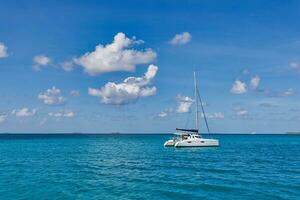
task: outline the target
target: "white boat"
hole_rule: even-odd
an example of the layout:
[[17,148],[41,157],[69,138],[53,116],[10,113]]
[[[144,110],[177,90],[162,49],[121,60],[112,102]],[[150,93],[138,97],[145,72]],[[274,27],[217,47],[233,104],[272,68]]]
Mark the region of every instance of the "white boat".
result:
[[210,133],[207,121],[203,107],[202,101],[198,90],[196,76],[194,71],[194,84],[195,90],[194,94],[195,106],[196,129],[182,129],[176,128],[176,132],[174,133],[178,136],[168,140],[164,143],[165,148],[166,147],[177,147],[175,148],[184,147],[215,147],[219,146],[219,141],[216,139],[203,138],[199,132],[199,126],[198,105],[198,101],[200,101],[200,103],[206,126],[208,130]]
[[180,140],[175,143],[174,146],[175,147],[179,148],[180,147],[218,147],[219,145],[219,141],[217,139],[213,139],[203,138],[199,135],[201,134],[191,134],[189,135],[188,135],[187,139]]
[[165,147],[174,147],[177,142],[188,138],[188,136],[195,130],[181,129],[176,129],[176,132],[174,134],[178,136],[176,137],[174,137],[166,141],[164,144]]

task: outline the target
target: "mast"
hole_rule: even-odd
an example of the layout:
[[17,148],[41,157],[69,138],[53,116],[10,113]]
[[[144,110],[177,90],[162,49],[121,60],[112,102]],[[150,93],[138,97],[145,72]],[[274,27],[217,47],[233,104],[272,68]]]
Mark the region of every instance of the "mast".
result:
[[197,85],[196,74],[194,71],[194,92],[195,108],[195,112],[196,122],[195,120],[196,125],[197,126],[195,126],[199,134],[199,123],[198,108],[198,100],[197,96],[198,98]]

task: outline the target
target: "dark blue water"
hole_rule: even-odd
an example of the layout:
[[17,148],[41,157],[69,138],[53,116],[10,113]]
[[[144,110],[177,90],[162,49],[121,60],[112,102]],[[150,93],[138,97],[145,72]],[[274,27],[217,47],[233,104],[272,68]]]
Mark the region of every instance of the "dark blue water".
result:
[[51,135],[0,135],[0,200],[13,199],[130,199],[300,199],[300,136],[284,135],[218,135],[221,144],[220,148],[182,149],[164,148],[163,143],[169,136],[163,135]]

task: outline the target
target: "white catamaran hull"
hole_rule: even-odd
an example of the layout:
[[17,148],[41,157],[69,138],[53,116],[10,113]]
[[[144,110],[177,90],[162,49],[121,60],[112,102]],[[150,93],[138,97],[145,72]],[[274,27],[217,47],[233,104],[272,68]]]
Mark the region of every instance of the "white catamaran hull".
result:
[[172,139],[169,140],[164,143],[165,148],[166,147],[174,147],[174,146],[177,141],[176,141]]
[[188,140],[183,140],[179,141],[174,144],[174,147],[205,147],[218,147],[219,145],[219,141],[216,139],[210,139],[201,138],[193,140],[186,139]]

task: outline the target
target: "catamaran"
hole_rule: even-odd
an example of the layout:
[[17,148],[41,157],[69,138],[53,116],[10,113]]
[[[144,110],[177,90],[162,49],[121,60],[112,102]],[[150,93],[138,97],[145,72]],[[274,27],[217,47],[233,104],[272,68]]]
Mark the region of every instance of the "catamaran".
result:
[[202,112],[208,132],[209,134],[210,132],[203,105],[200,95],[197,84],[196,75],[194,71],[194,94],[195,114],[195,129],[188,129],[176,128],[176,132],[174,134],[178,136],[168,140],[164,143],[165,148],[166,147],[175,147],[179,148],[180,147],[215,147],[219,146],[219,142],[217,139],[203,138],[201,134],[199,132],[199,114],[198,110],[199,100]]

